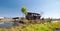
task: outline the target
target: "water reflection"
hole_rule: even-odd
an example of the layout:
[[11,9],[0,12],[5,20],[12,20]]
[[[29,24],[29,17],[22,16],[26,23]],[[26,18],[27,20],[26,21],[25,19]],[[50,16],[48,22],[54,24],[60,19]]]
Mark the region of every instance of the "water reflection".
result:
[[23,24],[21,23],[15,22],[17,23],[13,22],[1,22],[0,24],[0,28],[9,28],[14,27],[13,24],[18,25],[16,26],[20,25],[18,26],[23,26]]
[[8,28],[12,27],[13,22],[4,22],[0,23],[0,28]]

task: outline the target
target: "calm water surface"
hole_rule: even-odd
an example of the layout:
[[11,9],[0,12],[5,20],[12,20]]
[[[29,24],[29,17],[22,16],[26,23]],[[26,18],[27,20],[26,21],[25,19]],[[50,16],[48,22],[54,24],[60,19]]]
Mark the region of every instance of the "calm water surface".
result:
[[13,22],[1,22],[0,24],[0,28],[8,28],[12,27]]
[[[0,28],[8,28],[15,27],[13,26],[14,22],[1,22],[0,24]],[[21,27],[23,24],[19,23],[18,23]]]

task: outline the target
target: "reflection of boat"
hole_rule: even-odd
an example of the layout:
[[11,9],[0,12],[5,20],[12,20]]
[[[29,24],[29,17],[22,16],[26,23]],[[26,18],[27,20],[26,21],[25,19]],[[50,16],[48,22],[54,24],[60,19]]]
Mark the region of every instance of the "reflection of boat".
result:
[[0,22],[0,24],[4,24],[4,22]]

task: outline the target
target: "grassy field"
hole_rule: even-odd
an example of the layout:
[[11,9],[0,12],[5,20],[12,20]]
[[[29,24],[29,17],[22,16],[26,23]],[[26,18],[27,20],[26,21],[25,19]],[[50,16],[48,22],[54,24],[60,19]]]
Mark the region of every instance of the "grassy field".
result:
[[26,24],[22,26],[16,26],[9,29],[5,28],[0,28],[0,31],[55,31],[56,29],[60,29],[60,22],[55,22],[57,23],[53,23],[41,24],[30,24],[26,25]]

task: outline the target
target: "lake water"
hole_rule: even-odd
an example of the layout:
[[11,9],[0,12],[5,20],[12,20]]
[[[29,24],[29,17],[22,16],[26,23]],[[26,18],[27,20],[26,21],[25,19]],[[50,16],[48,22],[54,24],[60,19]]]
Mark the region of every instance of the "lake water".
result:
[[56,31],[60,31],[60,30],[56,30]]
[[8,28],[12,27],[13,22],[1,22],[0,24],[0,28]]
[[[8,28],[15,27],[13,26],[14,22],[1,22],[0,24],[0,28]],[[23,26],[23,24],[19,23],[17,23],[18,25]]]

